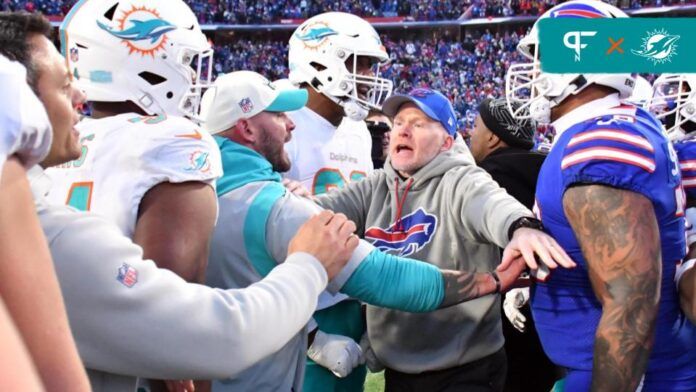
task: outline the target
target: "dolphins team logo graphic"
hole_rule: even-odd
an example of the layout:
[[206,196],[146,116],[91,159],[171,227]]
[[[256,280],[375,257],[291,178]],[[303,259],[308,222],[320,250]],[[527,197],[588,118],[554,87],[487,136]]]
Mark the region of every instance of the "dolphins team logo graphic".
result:
[[296,38],[303,42],[306,47],[314,49],[321,47],[326,42],[326,38],[338,34],[336,31],[329,27],[327,23],[320,21],[307,25],[295,34]]
[[632,53],[639,56],[644,57],[652,61],[654,65],[670,62],[672,57],[677,54],[676,50],[677,46],[676,42],[680,39],[680,35],[670,35],[664,30],[657,30],[647,33],[640,50],[632,50]]
[[208,173],[211,169],[211,164],[209,158],[209,154],[199,150],[195,150],[189,157],[189,166],[184,170],[189,171],[197,171],[203,173]]
[[373,245],[381,251],[390,252],[405,257],[415,253],[420,250],[431,241],[437,228],[437,217],[426,212],[423,208],[419,208],[418,210],[402,218],[400,224],[396,222],[390,225],[386,230],[379,227],[371,227],[365,231],[365,239],[372,241]]
[[168,41],[167,33],[176,29],[177,27],[171,23],[161,18],[158,12],[154,9],[149,9],[145,7],[137,7],[133,6],[129,11],[123,11],[122,17],[116,21],[117,27],[111,27],[97,20],[98,26],[112,35],[123,40],[129,49],[129,54],[138,53],[142,56],[149,55],[154,58],[155,53],[162,49]]

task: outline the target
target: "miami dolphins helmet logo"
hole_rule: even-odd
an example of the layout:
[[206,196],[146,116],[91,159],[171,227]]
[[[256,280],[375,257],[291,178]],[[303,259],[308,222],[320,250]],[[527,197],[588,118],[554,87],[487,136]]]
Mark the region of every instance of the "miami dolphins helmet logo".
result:
[[309,24],[305,26],[297,32],[295,33],[295,37],[301,41],[302,41],[306,48],[316,49],[325,44],[328,37],[339,34],[325,23],[326,22],[317,21],[317,22]]
[[646,38],[643,39],[642,49],[638,50],[632,50],[633,54],[644,57],[652,61],[655,65],[665,63],[671,61],[671,58],[678,53],[676,51],[677,47],[676,43],[681,36],[668,34],[665,30],[657,30],[648,33]]
[[168,41],[167,33],[176,29],[177,27],[171,23],[161,18],[158,12],[154,9],[149,9],[145,7],[137,7],[133,6],[129,11],[123,11],[122,17],[116,21],[117,28],[111,27],[97,20],[98,26],[115,37],[122,39],[122,41],[129,49],[129,54],[138,53],[142,56],[149,55],[154,58],[155,53],[162,49]]

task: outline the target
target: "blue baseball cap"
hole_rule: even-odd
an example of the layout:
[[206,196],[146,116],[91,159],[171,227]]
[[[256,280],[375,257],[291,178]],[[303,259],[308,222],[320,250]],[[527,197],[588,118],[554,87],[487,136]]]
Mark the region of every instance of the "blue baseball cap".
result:
[[382,107],[382,111],[387,115],[393,118],[398,112],[401,106],[407,103],[413,103],[430,118],[441,123],[450,136],[455,136],[457,131],[457,123],[455,111],[449,99],[439,92],[428,88],[415,88],[406,95],[400,94],[393,95],[386,100]]

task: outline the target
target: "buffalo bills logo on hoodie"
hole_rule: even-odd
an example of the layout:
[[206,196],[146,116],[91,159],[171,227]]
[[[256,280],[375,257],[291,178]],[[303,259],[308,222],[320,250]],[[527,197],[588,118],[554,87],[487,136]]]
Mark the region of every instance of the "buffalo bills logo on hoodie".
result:
[[432,240],[437,227],[437,216],[425,212],[424,208],[419,208],[418,210],[402,218],[389,226],[386,230],[379,227],[370,227],[365,233],[365,239],[372,241],[373,245],[377,248],[382,251],[388,252],[392,251],[400,256],[408,256],[415,253],[421,249]]

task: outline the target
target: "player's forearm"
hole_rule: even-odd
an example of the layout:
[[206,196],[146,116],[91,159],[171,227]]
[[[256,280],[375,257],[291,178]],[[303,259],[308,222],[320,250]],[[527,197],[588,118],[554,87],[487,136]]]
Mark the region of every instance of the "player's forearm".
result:
[[595,335],[595,340],[592,381],[592,391],[623,391],[630,392],[635,391],[647,367],[648,360],[653,346],[655,324],[658,308],[653,297],[651,288],[646,287],[646,293],[641,293],[637,291],[631,295],[628,303],[622,303],[605,306],[604,311]]
[[439,308],[443,308],[491,294],[496,293],[496,282],[492,274],[488,272],[484,273],[463,271],[442,271],[445,282],[445,296]]
[[363,261],[347,281],[340,291],[352,297],[373,305],[411,312],[427,312],[437,309],[443,301],[445,284],[441,271],[436,267],[430,264],[418,261],[386,254],[374,249]]
[[523,258],[517,258],[511,262],[510,266],[503,271],[479,272],[457,271],[443,271],[443,275],[445,279],[445,297],[439,308],[442,308],[488,295],[506,291],[513,287],[519,277],[526,269],[526,264]]

